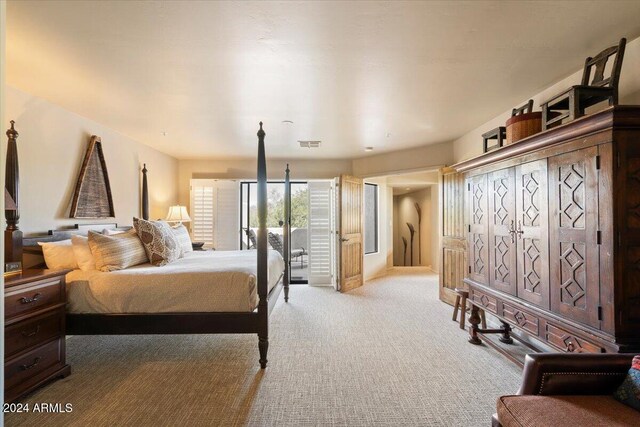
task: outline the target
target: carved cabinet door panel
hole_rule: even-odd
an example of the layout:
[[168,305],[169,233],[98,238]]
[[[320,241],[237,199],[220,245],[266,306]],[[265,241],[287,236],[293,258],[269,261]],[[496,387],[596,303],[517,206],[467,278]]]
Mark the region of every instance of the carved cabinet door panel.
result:
[[515,223],[516,219],[515,208],[515,168],[508,168],[489,173],[487,177],[488,199],[489,214],[488,223],[489,285],[493,288],[516,296],[516,235]]
[[489,284],[488,233],[488,207],[487,184],[487,174],[470,177],[467,182],[468,217],[469,225],[468,241],[469,263],[469,278],[481,284]]
[[551,292],[551,310],[579,322],[598,328],[599,282],[599,261],[597,236],[598,228],[598,197],[597,146],[584,149],[549,158],[550,224]]
[[549,260],[548,233],[548,200],[547,177],[547,160],[543,159],[521,165],[515,168],[516,208],[517,273],[517,296],[529,302],[544,308],[549,308]]

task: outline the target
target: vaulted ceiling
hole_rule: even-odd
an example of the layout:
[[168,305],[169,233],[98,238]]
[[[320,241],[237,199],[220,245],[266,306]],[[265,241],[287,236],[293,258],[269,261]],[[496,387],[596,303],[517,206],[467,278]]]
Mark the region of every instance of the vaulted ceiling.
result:
[[[8,1],[7,66],[9,84],[110,127],[141,142],[179,158],[255,156],[257,123],[264,120],[269,156],[295,158],[348,158],[365,156],[364,147],[374,147],[374,154],[454,139],[556,81],[580,69],[585,57],[626,36],[630,39],[640,36],[640,1],[597,2],[504,2],[500,1],[446,2],[326,2],[46,1]],[[322,140],[321,149],[300,149],[296,140]]]

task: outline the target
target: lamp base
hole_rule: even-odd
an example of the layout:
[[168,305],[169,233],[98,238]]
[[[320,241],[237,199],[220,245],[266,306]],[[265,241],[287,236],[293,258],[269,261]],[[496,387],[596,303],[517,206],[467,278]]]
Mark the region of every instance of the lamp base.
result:
[[204,242],[192,242],[192,247],[194,251],[196,251],[203,250]]

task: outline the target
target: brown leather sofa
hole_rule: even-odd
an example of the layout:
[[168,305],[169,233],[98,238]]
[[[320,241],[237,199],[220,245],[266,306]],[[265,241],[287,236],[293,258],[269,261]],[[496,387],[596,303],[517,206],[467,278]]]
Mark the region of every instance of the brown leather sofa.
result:
[[579,354],[550,353],[526,355],[522,384],[516,395],[499,397],[497,404],[497,412],[492,419],[492,427],[502,427],[605,426],[609,427],[626,426],[640,426],[640,412],[615,400],[612,395],[624,379],[630,367],[634,354]]

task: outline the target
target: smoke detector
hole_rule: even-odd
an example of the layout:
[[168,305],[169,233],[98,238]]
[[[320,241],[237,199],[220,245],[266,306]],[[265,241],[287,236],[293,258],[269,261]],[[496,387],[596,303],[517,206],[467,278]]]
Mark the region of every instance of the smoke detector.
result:
[[319,148],[321,145],[321,141],[315,140],[298,140],[299,144],[301,148]]

